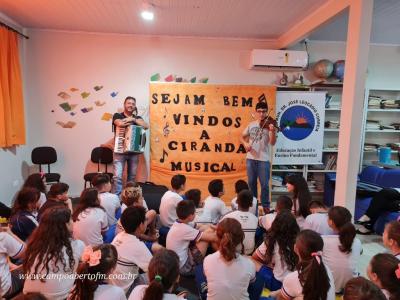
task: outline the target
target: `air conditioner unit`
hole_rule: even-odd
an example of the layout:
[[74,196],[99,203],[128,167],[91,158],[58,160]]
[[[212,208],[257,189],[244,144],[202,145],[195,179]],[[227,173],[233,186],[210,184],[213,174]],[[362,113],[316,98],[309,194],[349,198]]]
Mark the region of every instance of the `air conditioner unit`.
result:
[[308,55],[306,51],[298,51],[278,50],[252,49],[250,57],[250,69],[273,70],[286,70],[290,71],[303,70],[307,69],[308,63]]

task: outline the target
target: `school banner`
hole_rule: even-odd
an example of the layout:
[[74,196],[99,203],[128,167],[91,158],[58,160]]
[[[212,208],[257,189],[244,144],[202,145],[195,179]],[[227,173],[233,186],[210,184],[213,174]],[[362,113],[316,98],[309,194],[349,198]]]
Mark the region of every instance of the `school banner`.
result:
[[240,141],[243,130],[255,117],[255,106],[260,101],[267,101],[271,116],[275,116],[275,87],[263,86],[221,85],[172,83],[150,83],[150,180],[158,184],[163,184],[170,187],[171,177],[176,174],[184,174],[187,178],[186,189],[197,188],[202,191],[202,200],[208,195],[208,183],[214,179],[222,179],[224,183],[225,194],[222,198],[226,203],[230,202],[235,195],[234,190],[234,183],[241,178],[247,181],[245,157],[246,151]]
[[274,157],[273,161],[275,165],[302,164],[322,164],[322,156],[324,132],[325,104],[325,92],[277,92],[276,105],[277,110],[276,115],[280,130],[274,150]]

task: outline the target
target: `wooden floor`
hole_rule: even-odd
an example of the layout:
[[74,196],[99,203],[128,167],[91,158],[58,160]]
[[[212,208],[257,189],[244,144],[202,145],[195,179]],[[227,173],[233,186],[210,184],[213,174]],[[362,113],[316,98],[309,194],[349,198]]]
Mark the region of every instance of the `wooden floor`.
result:
[[358,266],[358,270],[361,274],[361,275],[366,277],[366,270],[369,263],[369,262],[374,255],[379,253],[388,252],[388,251],[383,245],[382,240],[382,236],[376,235],[357,235],[357,236],[360,240],[362,243],[363,249],[363,253],[359,262]]

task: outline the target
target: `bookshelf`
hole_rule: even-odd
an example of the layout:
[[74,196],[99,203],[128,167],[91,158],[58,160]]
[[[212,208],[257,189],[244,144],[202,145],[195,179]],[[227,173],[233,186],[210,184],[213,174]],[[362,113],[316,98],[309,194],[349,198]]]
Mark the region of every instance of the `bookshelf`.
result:
[[285,186],[277,186],[273,184],[280,181],[274,181],[274,177],[284,179],[284,177],[290,174],[300,174],[305,178],[306,178],[314,198],[322,200],[324,182],[326,173],[336,172],[336,165],[338,150],[338,146],[339,128],[341,107],[342,87],[342,83],[335,83],[333,84],[319,84],[301,87],[278,87],[277,91],[324,91],[329,97],[330,101],[326,103],[325,114],[325,126],[331,126],[324,129],[323,163],[322,165],[296,165],[295,167],[290,165],[282,166],[278,166],[272,165],[273,186],[272,191],[272,196],[278,196],[283,194],[287,194]]
[[373,165],[379,160],[378,152],[378,148],[382,146],[388,146],[392,148],[391,155],[391,160],[398,162],[398,147],[400,147],[400,90],[373,89],[371,88],[366,90],[364,106],[363,135],[361,155],[360,171],[364,166]]

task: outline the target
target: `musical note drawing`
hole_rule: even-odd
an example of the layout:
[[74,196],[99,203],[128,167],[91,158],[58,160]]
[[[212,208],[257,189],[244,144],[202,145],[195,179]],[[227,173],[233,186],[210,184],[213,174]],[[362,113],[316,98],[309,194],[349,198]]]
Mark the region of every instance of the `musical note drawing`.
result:
[[167,158],[168,154],[163,148],[163,151],[162,158],[160,158],[160,162],[163,163],[164,163],[165,159],[166,156]]
[[169,134],[170,132],[169,126],[169,123],[167,122],[163,129],[163,134],[166,138]]
[[264,93],[258,97],[259,102],[267,102],[267,100],[265,94]]
[[165,111],[163,116],[164,120],[167,116],[167,109],[168,108],[164,107]]

